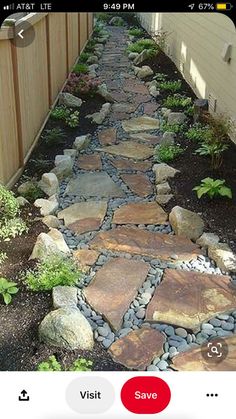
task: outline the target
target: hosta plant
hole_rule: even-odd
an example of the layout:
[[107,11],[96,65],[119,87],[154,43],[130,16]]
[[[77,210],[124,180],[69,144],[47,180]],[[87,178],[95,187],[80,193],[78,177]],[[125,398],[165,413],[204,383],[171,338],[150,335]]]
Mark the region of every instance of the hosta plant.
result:
[[0,293],[2,296],[4,302],[7,306],[12,300],[12,296],[16,294],[19,290],[16,285],[17,285],[17,283],[10,281],[9,282],[6,278],[0,277]]
[[193,188],[194,192],[195,190],[199,199],[204,195],[205,195],[209,196],[212,200],[212,198],[220,196],[225,197],[232,199],[232,192],[230,188],[226,186],[225,185],[225,180],[215,179],[209,177],[202,180],[200,185],[197,186]]

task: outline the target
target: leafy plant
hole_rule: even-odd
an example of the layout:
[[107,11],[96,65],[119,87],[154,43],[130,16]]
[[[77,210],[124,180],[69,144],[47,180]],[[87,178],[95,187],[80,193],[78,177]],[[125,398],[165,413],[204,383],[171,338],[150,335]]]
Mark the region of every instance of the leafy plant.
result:
[[173,160],[184,152],[184,151],[185,150],[178,145],[171,144],[173,145],[164,144],[160,144],[162,145],[156,147],[155,149],[155,153],[154,157],[156,161],[161,162],[168,162]]
[[88,73],[89,70],[88,65],[87,65],[84,63],[78,63],[74,66],[73,71],[76,74],[84,74]]
[[187,108],[191,105],[192,99],[189,97],[187,97],[180,95],[177,94],[173,96],[168,96],[163,102],[164,107],[171,108],[169,109]]
[[65,88],[65,91],[78,96],[79,95],[87,95],[91,97],[92,97],[96,94],[99,83],[99,81],[92,78],[88,75],[83,74],[79,75],[72,73]]
[[66,125],[72,128],[74,128],[78,126],[79,124],[79,112],[78,110],[74,110],[63,105],[58,105],[60,106],[56,106],[51,112],[51,116],[54,120],[55,119],[64,121]]
[[24,277],[24,281],[28,288],[33,291],[45,291],[50,290],[54,287],[60,285],[66,285],[68,286],[77,284],[79,280],[80,276],[80,272],[75,264],[71,259],[63,257],[60,255],[51,255],[53,256],[48,256],[38,263],[36,269],[27,271]]
[[47,144],[50,147],[55,145],[62,144],[65,142],[65,134],[61,128],[56,127],[49,130],[45,130],[42,136],[42,139],[46,145]]
[[20,290],[16,287],[17,283],[10,281],[9,281],[5,278],[1,277],[0,280],[0,293],[2,296],[5,304],[8,305],[12,300],[12,295],[16,294],[16,293]]
[[7,254],[4,252],[0,251],[0,266],[7,258]]
[[163,73],[156,73],[156,75],[152,78],[158,81],[162,82],[166,81],[167,75]]
[[122,27],[125,26],[125,23],[122,17],[118,16],[117,17],[117,18],[115,22],[113,22],[113,25],[118,27]]
[[136,37],[142,37],[144,33],[143,29],[135,27],[130,29],[129,28],[128,34],[129,32],[129,35]]
[[5,241],[9,241],[10,239],[22,234],[23,232],[27,232],[29,230],[28,229],[24,221],[20,218],[13,217],[15,218],[5,220],[5,223],[0,226],[0,239],[1,239]]
[[172,124],[168,123],[165,121],[163,121],[161,125],[161,131],[164,132],[168,131],[170,132],[174,132],[176,134],[182,134],[186,131],[187,127],[186,124],[176,124],[178,123]]
[[190,140],[192,140],[198,142],[202,142],[206,141],[211,133],[209,133],[209,127],[208,125],[204,125],[200,123],[195,123],[186,133],[186,137]]
[[164,81],[159,83],[158,85],[158,89],[166,91],[175,92],[181,90],[182,84],[180,80],[175,80],[177,81]]
[[81,63],[86,63],[91,54],[88,52],[83,52],[80,54],[79,61]]
[[229,146],[230,145],[221,143],[210,141],[204,143],[196,150],[196,154],[198,154],[202,156],[210,156],[211,158],[211,164],[213,169],[218,169],[222,164],[223,158],[222,154]]
[[49,357],[48,360],[42,362],[37,366],[37,370],[40,371],[48,372],[51,371],[51,372],[54,371],[59,372],[57,371],[62,371],[62,368],[60,363],[59,363],[54,355],[53,355]]
[[208,195],[211,199],[218,196],[224,196],[229,198],[232,199],[232,192],[230,188],[226,186],[225,185],[225,180],[215,179],[209,177],[202,180],[201,179],[201,184],[193,188],[194,192],[195,190],[199,199],[204,195]]
[[188,107],[184,110],[184,112],[188,117],[193,117],[194,113],[194,105],[192,105]]
[[[32,181],[31,187],[27,188],[27,191],[21,193],[22,196],[26,199],[31,202],[33,202],[37,199],[43,198],[44,196],[44,194],[40,187],[38,185],[36,181]],[[36,171],[43,168],[48,167],[48,163],[46,167],[45,164],[45,160],[39,159],[31,159],[30,162],[34,164],[34,167]]]
[[159,48],[157,44],[151,39],[147,38],[148,39],[141,39],[131,44],[127,47],[127,52],[133,52],[140,53],[145,49],[149,51],[149,54],[150,58],[154,56],[158,53]]
[[167,31],[163,31],[162,29],[155,31],[151,33],[152,38],[153,38],[158,45],[161,50],[164,51],[165,51],[166,45],[166,41],[167,37],[171,34]]
[[96,18],[97,16],[98,21],[105,23],[108,23],[113,15],[112,13],[100,12],[101,13],[96,13]]
[[13,193],[6,188],[0,184],[0,239],[4,240],[8,240],[12,237],[22,234],[23,232],[27,230],[27,227],[23,220],[19,218],[20,208],[19,204]]
[[42,362],[37,366],[37,370],[40,371],[52,371],[50,372],[57,371],[55,372],[62,371],[91,371],[91,368],[93,364],[93,362],[84,358],[79,358],[78,360],[74,361],[72,365],[69,369],[67,368],[63,369],[60,363],[59,363],[54,355],[53,355],[48,358],[48,360]]

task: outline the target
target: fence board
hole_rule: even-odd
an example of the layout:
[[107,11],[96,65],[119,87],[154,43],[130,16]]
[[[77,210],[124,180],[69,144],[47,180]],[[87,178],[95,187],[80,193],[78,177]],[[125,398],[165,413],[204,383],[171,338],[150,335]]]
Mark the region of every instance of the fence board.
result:
[[80,32],[80,52],[82,51],[87,41],[87,13],[81,13],[79,14]]
[[68,13],[68,59],[69,67],[71,68],[74,64],[78,56],[79,52],[79,46],[78,27],[79,27],[78,20],[78,15],[74,13]]

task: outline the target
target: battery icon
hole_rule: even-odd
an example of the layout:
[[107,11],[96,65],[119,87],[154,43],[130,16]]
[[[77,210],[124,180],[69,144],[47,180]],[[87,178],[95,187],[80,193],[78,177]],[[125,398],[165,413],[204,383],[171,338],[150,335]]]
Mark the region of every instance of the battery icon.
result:
[[216,6],[216,10],[223,11],[227,10],[225,11],[227,11],[232,9],[233,7],[234,6],[230,3],[217,3]]

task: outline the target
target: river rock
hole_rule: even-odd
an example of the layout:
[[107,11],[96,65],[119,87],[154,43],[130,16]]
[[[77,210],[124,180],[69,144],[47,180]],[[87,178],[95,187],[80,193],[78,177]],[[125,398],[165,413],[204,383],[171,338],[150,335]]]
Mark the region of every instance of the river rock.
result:
[[78,151],[80,151],[86,149],[90,143],[91,139],[91,135],[89,134],[85,134],[87,135],[83,135],[78,137],[77,136],[73,144],[73,147]]
[[160,164],[155,164],[152,169],[155,174],[156,180],[156,184],[161,184],[165,182],[170,178],[173,178],[178,172],[179,174],[179,170],[175,169],[167,164],[165,163],[158,163]]
[[208,256],[215,261],[217,265],[222,271],[227,272],[236,272],[236,256],[232,251],[229,246],[225,243],[219,243],[214,245],[210,245],[208,248]]
[[52,195],[49,199],[38,199],[34,202],[34,206],[38,208],[40,208],[40,213],[43,217],[44,216],[50,215],[55,213],[59,206],[59,204],[56,195]]
[[59,105],[63,105],[70,108],[77,108],[81,106],[82,104],[82,100],[79,98],[69,93],[65,92],[59,94]]
[[175,206],[172,210],[169,216],[169,220],[172,227],[176,235],[184,236],[194,241],[195,241],[202,235],[204,228],[204,223],[200,216],[196,213],[183,208],[179,206]]

